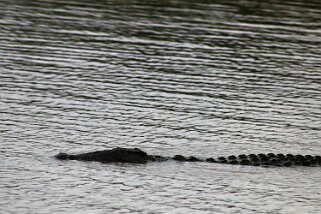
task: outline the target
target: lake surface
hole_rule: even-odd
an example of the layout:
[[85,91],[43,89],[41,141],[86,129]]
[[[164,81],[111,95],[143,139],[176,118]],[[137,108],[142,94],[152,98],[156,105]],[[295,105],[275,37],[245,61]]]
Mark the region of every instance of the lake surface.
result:
[[65,162],[56,160],[52,157],[59,152],[78,153],[118,147],[137,147],[149,153],[170,156],[177,154],[205,157],[247,153],[266,153],[321,154],[321,1],[302,0],[236,1],[210,0],[121,1],[57,0],[16,1],[0,0],[0,213],[257,213],[320,213],[321,195],[321,168],[313,167],[272,168],[237,166],[203,163],[177,163],[172,161],[142,165],[86,163],[74,161]]

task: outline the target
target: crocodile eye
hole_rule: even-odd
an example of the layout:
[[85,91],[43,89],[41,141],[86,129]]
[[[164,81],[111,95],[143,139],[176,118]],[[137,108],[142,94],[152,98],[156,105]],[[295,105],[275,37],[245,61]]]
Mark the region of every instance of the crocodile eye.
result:
[[121,155],[126,155],[127,153],[127,151],[125,150],[121,150],[117,152]]

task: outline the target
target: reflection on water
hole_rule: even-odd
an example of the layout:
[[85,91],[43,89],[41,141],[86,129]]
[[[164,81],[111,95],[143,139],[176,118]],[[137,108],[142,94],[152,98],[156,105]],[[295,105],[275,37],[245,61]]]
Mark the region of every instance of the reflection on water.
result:
[[50,158],[58,152],[83,152],[118,146],[138,147],[152,153],[166,155],[183,154],[204,157],[232,154],[270,152],[321,154],[320,144],[321,132],[321,50],[321,4],[317,1],[214,1],[85,1],[46,0],[32,1],[18,1],[0,0],[0,133],[1,149],[0,198],[1,212],[42,213],[80,211],[98,213],[111,211],[115,212],[190,213],[196,212],[213,213],[318,213],[321,189],[318,184],[321,174],[318,168],[298,168],[286,169],[242,167],[194,163],[179,164],[171,162],[142,165],[104,165],[92,163],[60,162]]

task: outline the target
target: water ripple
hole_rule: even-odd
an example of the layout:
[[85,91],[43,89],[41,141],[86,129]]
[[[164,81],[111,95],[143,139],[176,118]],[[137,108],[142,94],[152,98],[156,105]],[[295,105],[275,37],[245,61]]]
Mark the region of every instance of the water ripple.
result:
[[321,4],[317,1],[287,1],[272,0],[267,2],[255,1],[135,1],[74,1],[56,0],[18,1],[0,0],[0,55],[0,135],[1,147],[0,154],[4,160],[1,164],[0,204],[4,212],[25,213],[69,213],[73,211],[96,213],[106,212],[125,213],[287,213],[319,213],[320,170],[298,168],[288,169],[241,167],[207,164],[165,162],[144,165],[81,163],[73,162],[63,163],[55,160],[51,157],[58,152],[83,152],[119,146],[139,147],[151,153],[171,156],[176,154],[193,155],[203,157],[232,154],[270,152],[321,154],[321,79],[320,22]]

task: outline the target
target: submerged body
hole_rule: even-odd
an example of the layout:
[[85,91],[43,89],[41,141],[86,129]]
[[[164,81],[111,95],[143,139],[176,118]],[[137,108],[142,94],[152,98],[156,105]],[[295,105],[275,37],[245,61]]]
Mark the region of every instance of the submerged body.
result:
[[243,155],[213,158],[200,159],[192,156],[187,158],[181,155],[177,155],[173,157],[168,157],[153,155],[149,155],[145,152],[137,148],[120,148],[119,147],[109,150],[105,150],[74,155],[70,155],[65,153],[60,153],[54,157],[58,158],[56,159],[65,160],[95,161],[105,163],[117,162],[126,163],[144,163],[156,161],[165,161],[170,160],[192,162],[205,162],[220,163],[238,165],[261,166],[282,166],[286,167],[293,166],[321,166],[321,156],[304,155],[280,154],[276,154],[272,153],[255,155],[255,154]]

